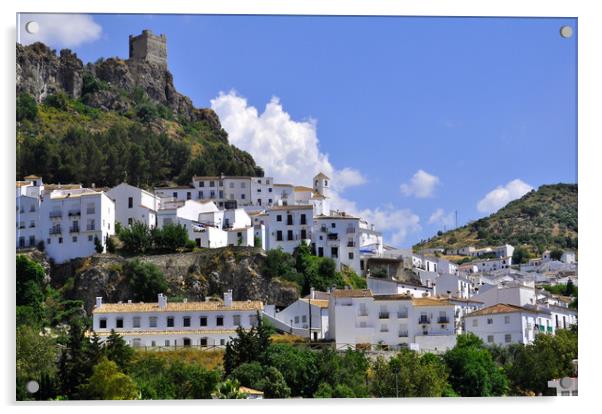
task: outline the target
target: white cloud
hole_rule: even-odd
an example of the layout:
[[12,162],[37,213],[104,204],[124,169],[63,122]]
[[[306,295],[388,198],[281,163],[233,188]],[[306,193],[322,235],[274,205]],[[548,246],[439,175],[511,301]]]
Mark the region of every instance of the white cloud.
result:
[[477,203],[477,211],[484,213],[492,213],[498,210],[511,201],[519,198],[533,189],[533,187],[519,179],[515,179],[503,186],[499,186],[485,195],[486,196]]
[[274,177],[276,181],[301,185],[311,183],[311,178],[320,171],[332,178],[332,187],[339,192],[346,188],[363,184],[368,180],[357,170],[352,168],[334,169],[327,156],[319,150],[319,142],[316,131],[317,122],[312,119],[301,121],[293,120],[284,109],[278,98],[273,97],[261,113],[254,107],[249,105],[246,99],[232,91],[226,94],[222,92],[210,102],[212,109],[216,111],[224,128],[228,132],[230,143],[252,154],[258,165],[264,168],[267,174]]
[[255,107],[249,105],[246,99],[233,91],[221,94],[211,101],[211,107],[218,115],[223,127],[228,132],[230,143],[249,152],[260,166],[264,168],[267,175],[274,177],[276,181],[294,184],[311,184],[311,178],[320,171],[331,177],[331,209],[338,209],[363,218],[388,235],[387,242],[398,245],[404,242],[408,234],[421,230],[419,217],[408,209],[396,209],[390,205],[375,208],[360,209],[355,202],[345,198],[340,194],[347,188],[367,183],[367,178],[359,171],[349,167],[337,169],[329,162],[328,155],[320,152],[317,134],[317,122],[311,119],[304,121],[294,121],[284,109],[278,98],[272,98],[261,114]]
[[[78,14],[31,14],[27,13],[20,16],[19,38],[19,42],[25,45],[40,41],[54,48],[69,48],[78,46],[98,39],[102,32],[102,27],[94,21],[92,17],[88,15]],[[24,28],[29,21],[34,21],[38,23],[39,29],[37,33],[31,34]]]
[[428,223],[431,224],[439,224],[446,227],[447,229],[451,229],[455,223],[455,216],[454,212],[447,213],[441,208],[437,208],[429,218]]
[[420,168],[412,177],[408,183],[402,183],[400,187],[401,193],[406,196],[414,196],[418,198],[427,198],[433,196],[436,186],[440,184],[440,180],[439,177],[430,174],[421,169]]

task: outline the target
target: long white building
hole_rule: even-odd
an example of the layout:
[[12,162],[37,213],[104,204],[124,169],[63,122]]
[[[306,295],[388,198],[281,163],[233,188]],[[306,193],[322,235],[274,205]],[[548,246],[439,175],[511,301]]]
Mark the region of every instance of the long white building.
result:
[[93,330],[104,340],[113,330],[124,338],[126,342],[132,346],[158,347],[201,346],[225,346],[236,334],[236,328],[250,329],[257,324],[257,314],[263,310],[263,303],[259,301],[232,301],[232,290],[224,293],[224,301],[186,302],[171,303],[164,294],[158,294],[158,301],[154,303],[119,303],[105,304],[99,296],[93,311]]

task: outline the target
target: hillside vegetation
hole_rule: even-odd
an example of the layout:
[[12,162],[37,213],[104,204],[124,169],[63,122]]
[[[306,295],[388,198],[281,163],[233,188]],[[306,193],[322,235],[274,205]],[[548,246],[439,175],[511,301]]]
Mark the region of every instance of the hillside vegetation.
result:
[[264,172],[255,162],[250,154],[229,144],[226,131],[222,129],[219,119],[212,110],[193,107],[190,99],[176,92],[170,72],[146,62],[125,61],[117,58],[104,59],[85,65],[70,51],[62,49],[60,56],[40,42],[29,46],[17,45],[17,179],[30,174],[42,175],[46,182],[94,184],[98,186],[113,186],[124,181],[146,188],[168,182],[187,184],[193,175],[239,175],[262,176]]
[[430,239],[417,244],[413,249],[433,248],[437,247],[450,248],[459,248],[465,246],[471,246],[480,247],[508,243],[515,246],[520,245],[527,245],[540,254],[543,250],[556,248],[565,249],[578,249],[578,213],[577,200],[578,188],[577,184],[555,184],[553,185],[542,185],[538,190],[529,192],[521,198],[513,201],[493,214],[453,230],[442,233]]

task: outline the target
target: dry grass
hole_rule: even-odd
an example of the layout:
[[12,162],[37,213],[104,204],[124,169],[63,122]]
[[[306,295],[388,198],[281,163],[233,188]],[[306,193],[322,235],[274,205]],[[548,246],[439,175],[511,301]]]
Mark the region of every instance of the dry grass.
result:
[[224,352],[223,350],[206,350],[190,348],[185,349],[161,351],[152,350],[154,351],[137,350],[134,359],[142,359],[151,355],[164,360],[169,363],[176,361],[184,362],[190,364],[198,364],[209,370],[214,369],[222,369]]

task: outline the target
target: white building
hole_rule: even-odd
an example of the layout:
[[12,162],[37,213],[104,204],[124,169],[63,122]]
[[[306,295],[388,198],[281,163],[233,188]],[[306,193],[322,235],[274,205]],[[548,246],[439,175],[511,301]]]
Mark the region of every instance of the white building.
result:
[[474,283],[465,277],[451,274],[442,274],[434,280],[434,295],[449,295],[461,298],[469,298],[475,294]]
[[324,292],[316,291],[312,288],[310,294],[303,298],[297,300],[284,309],[278,312],[268,313],[266,308],[266,312],[270,320],[275,327],[282,331],[289,332],[295,335],[305,337],[309,337],[311,328],[311,336],[312,340],[323,339],[327,337],[328,327],[328,318],[329,292]]
[[483,285],[479,286],[478,294],[474,295],[473,299],[478,300],[483,302],[485,307],[489,307],[501,303],[522,307],[526,305],[533,305],[537,304],[536,291],[534,287],[518,283],[514,283],[509,286]]
[[315,216],[313,222],[313,235],[312,242],[317,256],[322,257],[331,257],[335,262],[338,270],[343,265],[349,267],[359,274],[361,273],[359,246],[360,234],[360,219],[342,212],[331,212],[331,215],[323,215]]
[[497,258],[505,258],[512,257],[514,252],[514,247],[508,244],[503,244],[505,245],[498,246],[493,249]]
[[532,343],[536,335],[542,332],[554,333],[551,319],[545,315],[531,309],[514,305],[500,303],[472,312],[465,316],[465,328],[467,332],[471,332],[481,338],[486,345],[498,345],[502,346],[515,343],[524,344],[528,344]]
[[454,346],[456,341],[455,330],[453,321],[454,305],[445,299],[427,298],[414,298],[408,295],[393,294],[387,295],[373,295],[369,289],[361,290],[332,290],[329,301],[329,338],[335,341],[337,348],[357,348],[381,346],[391,348],[407,347],[421,351],[442,352]]
[[187,302],[169,303],[166,296],[159,294],[157,303],[122,303],[104,304],[99,296],[93,312],[93,331],[104,340],[114,329],[130,346],[160,347],[193,346],[225,346],[236,334],[236,328],[251,329],[257,322],[257,313],[263,310],[262,301],[232,301],[232,290],[224,293],[224,301]]
[[504,258],[490,259],[480,260],[470,263],[476,267],[478,272],[488,272],[503,269],[509,268],[512,264],[512,257],[506,257]]
[[157,212],[160,207],[160,198],[149,192],[126,183],[121,183],[107,192],[107,196],[112,199],[115,204],[115,218],[116,222],[121,224],[121,226],[126,227],[137,221],[143,223],[150,228],[156,227],[157,223]]
[[310,245],[312,237],[313,209],[312,205],[289,205],[285,206],[274,206],[266,211],[266,216],[262,219],[265,226],[266,236],[266,249],[269,250],[279,248],[288,253],[293,253],[294,249],[304,242]]
[[104,193],[90,189],[83,188],[72,190],[56,190],[44,197],[40,207],[40,231],[39,236],[44,242],[45,250],[48,256],[59,264],[74,258],[91,256],[96,253],[96,239],[99,241],[105,252],[107,238],[115,233],[115,209],[113,201]]
[[576,256],[575,252],[569,251],[564,251],[562,254],[560,261],[566,264],[571,264],[576,263]]
[[418,283],[414,283],[407,281],[398,281],[390,279],[367,277],[366,279],[368,288],[375,294],[403,294],[418,298],[430,296],[433,296],[433,288],[431,287],[422,285]]

